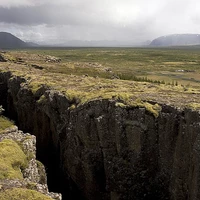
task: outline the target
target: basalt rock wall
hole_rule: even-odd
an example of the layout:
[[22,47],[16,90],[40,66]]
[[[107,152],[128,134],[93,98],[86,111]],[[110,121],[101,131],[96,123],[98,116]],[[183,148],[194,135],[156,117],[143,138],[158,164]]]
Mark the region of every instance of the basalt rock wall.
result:
[[92,101],[71,110],[71,103],[62,92],[55,91],[43,86],[35,93],[31,91],[26,80],[6,73],[0,73],[0,80],[1,86],[0,91],[1,97],[0,104],[3,104],[9,115],[17,121],[19,128],[36,136],[37,140],[37,156],[47,167],[48,181],[50,189],[62,192],[64,199],[125,199],[134,199],[138,200],[147,199],[170,199],[191,200],[200,199],[200,118],[198,112],[187,109],[178,109],[169,105],[162,105],[162,110],[158,118],[144,108],[135,107],[125,108],[118,106],[115,100],[100,100]]

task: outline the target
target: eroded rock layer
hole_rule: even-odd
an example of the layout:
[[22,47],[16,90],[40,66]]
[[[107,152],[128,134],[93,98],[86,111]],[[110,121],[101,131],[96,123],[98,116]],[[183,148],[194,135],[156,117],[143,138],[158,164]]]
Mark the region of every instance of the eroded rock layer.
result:
[[37,139],[37,150],[38,158],[43,161],[48,168],[49,177],[49,187],[62,192],[65,199],[123,199],[142,199],[178,199],[182,200],[187,199],[194,200],[200,198],[200,127],[200,119],[199,112],[183,108],[179,109],[169,105],[161,104],[162,110],[157,118],[145,108],[137,107],[120,106],[115,100],[97,100],[86,103],[76,108],[71,107],[72,102],[62,93],[43,86],[34,93],[28,88],[26,79],[15,76],[13,77],[8,73],[1,73],[0,78],[1,86],[0,90],[1,98],[0,103],[7,109],[7,113],[18,122],[20,129],[35,135]]
[[36,160],[36,137],[27,133],[26,134],[19,130],[15,125],[6,129],[0,133],[0,162],[1,160],[0,169],[0,200],[11,199],[41,199],[50,200],[52,199],[57,200],[61,200],[61,195],[54,193],[48,191],[46,175],[45,169],[42,163]]

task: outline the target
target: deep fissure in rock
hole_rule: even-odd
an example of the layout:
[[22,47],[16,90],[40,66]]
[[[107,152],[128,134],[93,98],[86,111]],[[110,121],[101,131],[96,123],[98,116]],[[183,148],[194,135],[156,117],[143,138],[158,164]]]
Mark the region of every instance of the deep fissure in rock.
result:
[[[36,154],[37,159],[43,163],[46,169],[47,177],[47,181],[48,187],[50,192],[62,193],[62,200],[69,199],[85,199],[81,195],[74,182],[69,178],[67,181],[63,176],[63,174],[60,168],[60,152],[59,145],[56,149],[53,144],[52,131],[54,128],[49,117],[43,113],[39,111],[34,114],[34,117],[31,112],[27,115],[31,116],[31,119],[28,119],[33,123],[28,123],[23,119],[26,119],[26,116],[22,116],[23,113],[18,113],[16,109],[16,106],[12,97],[9,91],[7,83],[10,77],[10,73],[5,74],[7,75],[0,76],[0,105],[2,105],[5,110],[4,115],[14,121],[18,128],[24,132],[30,133],[36,136],[37,141],[36,146],[37,149]],[[26,115],[28,114],[24,113]]]
[[[118,199],[122,200],[129,199],[135,199],[139,200],[150,199],[173,199],[190,200],[199,199],[200,193],[199,187],[200,183],[200,147],[200,116],[198,112],[187,109],[181,110],[166,105],[162,105],[162,111],[159,117],[155,118],[152,113],[148,112],[145,108],[133,107],[135,108],[127,108],[117,107],[114,101],[102,100],[98,100],[88,103],[73,110],[70,110],[70,103],[66,97],[58,92],[42,88],[34,94],[26,85],[20,86],[25,81],[21,78],[17,77],[10,79],[9,74],[4,74],[0,73],[0,93],[1,97],[0,102],[6,109],[7,115],[16,120],[19,127],[25,132],[29,132],[37,136],[37,157],[46,165],[50,190],[57,192],[63,191],[64,199],[83,199],[82,195],[87,199]],[[40,96],[45,95],[45,101],[40,102]]]

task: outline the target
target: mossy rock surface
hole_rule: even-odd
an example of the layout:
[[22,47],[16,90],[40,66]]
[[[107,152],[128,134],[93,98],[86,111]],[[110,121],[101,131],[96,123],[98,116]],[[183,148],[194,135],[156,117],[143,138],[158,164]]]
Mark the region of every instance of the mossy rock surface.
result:
[[0,116],[0,134],[6,129],[11,127],[14,126],[14,123],[6,118],[2,116]]
[[6,139],[0,142],[0,179],[23,179],[22,170],[26,168],[28,161],[26,156],[18,144],[14,141],[9,139]]
[[36,191],[22,188],[15,188],[6,190],[5,191],[0,193],[0,200],[51,200],[53,199],[43,194]]

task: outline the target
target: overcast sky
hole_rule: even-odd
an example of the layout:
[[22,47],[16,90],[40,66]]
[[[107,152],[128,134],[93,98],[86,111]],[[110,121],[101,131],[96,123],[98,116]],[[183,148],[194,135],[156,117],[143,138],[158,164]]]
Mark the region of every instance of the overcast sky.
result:
[[26,41],[34,41],[40,43],[44,42],[49,43],[61,43],[70,40],[106,40],[131,41],[134,43],[142,41],[151,40],[158,36],[177,33],[200,33],[200,0],[54,0],[0,0],[0,31],[7,31]]

